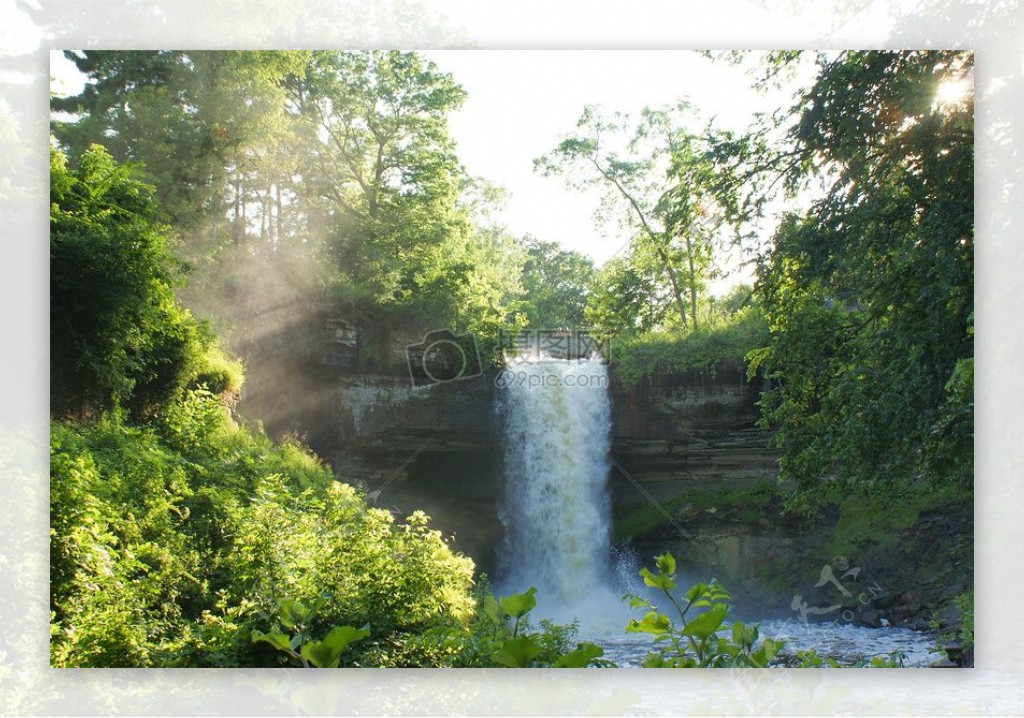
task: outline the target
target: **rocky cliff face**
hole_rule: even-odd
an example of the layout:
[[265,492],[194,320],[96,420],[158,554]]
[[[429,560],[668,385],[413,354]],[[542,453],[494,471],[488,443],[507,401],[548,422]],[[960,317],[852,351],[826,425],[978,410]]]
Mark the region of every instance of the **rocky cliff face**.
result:
[[614,381],[612,388],[613,416],[613,468],[611,484],[615,506],[623,508],[648,499],[635,483],[655,498],[674,498],[687,491],[714,488],[747,488],[762,480],[773,478],[777,469],[777,452],[769,448],[770,433],[756,427],[757,411],[755,403],[760,393],[760,382],[747,382],[742,366],[724,362],[713,371],[656,376],[631,387]]
[[[501,534],[499,514],[502,497],[499,432],[494,408],[496,372],[429,385],[396,371],[397,363],[385,374],[360,373],[284,343],[274,359],[275,375],[262,377],[251,369],[244,414],[269,417],[265,425],[272,435],[291,431],[302,436],[330,464],[341,479],[362,486],[377,504],[403,514],[422,507],[457,547],[474,557],[484,570],[490,571]],[[617,515],[648,502],[665,505],[689,491],[717,487],[744,488],[775,474],[775,453],[768,448],[768,434],[754,427],[759,386],[748,383],[739,366],[723,364],[713,372],[659,377],[628,387],[612,378],[613,426],[611,488],[613,512]]]
[[[432,516],[434,526],[453,539],[455,547],[473,557],[482,571],[492,575],[502,534],[500,515],[503,488],[499,429],[495,410],[497,373],[423,386],[423,376],[409,377],[400,345],[422,342],[422,330],[391,331],[366,363],[366,335],[343,317],[325,314],[322,333],[298,323],[272,335],[248,357],[246,386],[239,413],[262,421],[269,434],[297,433],[331,465],[340,479],[360,485],[375,504],[405,516],[418,507]],[[763,386],[748,382],[739,364],[721,364],[712,371],[655,376],[630,387],[618,381],[612,366],[612,467],[608,478],[618,541],[628,540],[640,559],[671,550],[686,568],[683,579],[706,580],[711,574],[729,581],[739,604],[760,615],[793,615],[789,604],[797,593],[808,595],[822,565],[833,559],[832,527],[787,527],[777,495],[759,489],[776,476],[778,453],[769,448],[770,433],[756,428],[756,403]],[[840,546],[841,551],[865,565],[889,595],[873,600],[870,607],[854,606],[858,621],[922,619],[948,601],[948,586],[963,588],[948,576],[969,576],[969,571],[932,548],[950,534],[969,536],[969,519],[952,510],[907,528],[897,539],[903,550],[893,553],[891,540],[875,546]]]

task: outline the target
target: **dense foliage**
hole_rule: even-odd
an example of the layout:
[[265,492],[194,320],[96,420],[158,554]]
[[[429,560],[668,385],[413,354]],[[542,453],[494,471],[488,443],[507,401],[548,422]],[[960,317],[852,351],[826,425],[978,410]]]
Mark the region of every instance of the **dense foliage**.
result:
[[158,211],[150,188],[139,181],[129,167],[116,163],[102,147],[93,144],[83,153],[75,170],[68,169],[66,157],[55,149],[51,154],[50,329],[51,408],[56,414],[93,415],[117,407],[129,408],[136,417],[149,415],[164,403],[178,396],[186,385],[204,383],[217,392],[238,390],[241,371],[220,353],[208,329],[174,301],[173,287],[180,266],[167,247],[168,229],[157,221]]
[[704,372],[714,381],[718,366],[732,362],[742,368],[742,358],[753,348],[768,340],[768,328],[760,311],[755,307],[746,307],[731,315],[720,324],[693,332],[652,332],[633,336],[627,335],[613,342],[612,353],[617,375],[626,383],[635,383],[646,377],[668,374],[683,374],[690,371]]
[[563,249],[557,243],[530,240],[525,243],[526,253],[522,276],[524,303],[522,310],[529,328],[543,330],[580,329],[588,326],[585,315],[595,278],[595,269],[591,258],[577,252]]
[[103,144],[117,161],[139,163],[171,223],[182,236],[181,254],[198,269],[187,295],[192,305],[244,333],[267,334],[252,315],[317,299],[336,302],[357,322],[413,322],[425,329],[444,327],[494,336],[501,326],[516,326],[522,256],[515,242],[472,221],[472,180],[464,175],[447,128],[447,116],[461,105],[466,94],[452,78],[412,52],[270,52],[89,51],[65,53],[90,80],[78,95],[54,99],[53,133],[74,159],[93,143]]
[[336,482],[328,469],[295,442],[274,445],[263,436],[235,425],[214,395],[199,390],[165,408],[158,422],[134,426],[112,417],[90,424],[54,422],[51,444],[51,554],[52,658],[54,665],[276,665],[277,654],[250,641],[252,630],[268,630],[282,599],[313,603],[326,594],[314,628],[337,624],[372,625],[373,637],[363,645],[446,621],[457,623],[472,615],[472,561],[452,553],[421,512],[398,524],[389,512],[367,507],[352,487]]
[[[832,475],[862,483],[930,478],[970,484],[973,470],[973,98],[966,77],[973,67],[970,53],[894,53],[862,52],[821,59],[817,78],[795,109],[798,119],[790,134],[798,167],[793,183],[805,175],[822,178],[827,191],[805,211],[783,221],[759,273],[758,288],[771,330],[771,341],[755,358],[777,385],[763,402],[765,423],[780,426],[779,441],[786,451],[782,472],[808,486]],[[949,94],[948,87],[961,87],[960,95]]]

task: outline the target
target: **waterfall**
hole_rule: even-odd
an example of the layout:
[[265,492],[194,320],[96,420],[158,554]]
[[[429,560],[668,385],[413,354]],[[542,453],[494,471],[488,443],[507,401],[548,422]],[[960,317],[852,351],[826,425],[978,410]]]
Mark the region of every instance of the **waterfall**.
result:
[[498,412],[503,432],[505,492],[500,518],[505,532],[499,559],[499,586],[505,593],[522,591],[533,585],[538,589],[538,607],[550,615],[568,615],[598,594],[609,593],[610,502],[607,490],[611,420],[607,368],[600,360],[569,360],[544,357],[508,367],[499,376]]

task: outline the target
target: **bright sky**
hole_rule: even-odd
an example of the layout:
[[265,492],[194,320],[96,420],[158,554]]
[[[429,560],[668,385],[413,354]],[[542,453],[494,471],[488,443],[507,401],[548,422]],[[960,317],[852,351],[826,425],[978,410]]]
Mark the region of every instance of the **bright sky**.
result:
[[[483,177],[512,193],[502,219],[515,235],[530,233],[542,240],[555,241],[589,255],[602,264],[629,239],[615,227],[598,228],[592,219],[598,203],[597,193],[585,195],[564,188],[560,177],[543,177],[533,171],[533,160],[552,150],[563,136],[573,130],[585,104],[601,104],[606,110],[637,114],[644,106],[661,107],[685,98],[695,105],[702,119],[717,118],[716,125],[740,131],[752,121],[754,112],[775,109],[769,104],[782,98],[767,98],[754,91],[742,70],[722,62],[714,63],[692,51],[586,51],[490,50],[486,51],[430,51],[422,53],[455,77],[469,94],[464,106],[450,120],[451,130],[459,145],[459,155],[469,174]],[[713,293],[721,293],[738,279],[750,280],[749,273],[734,276],[712,287]]]
[[[754,112],[774,109],[781,98],[767,98],[752,90],[742,70],[722,62],[714,63],[692,51],[576,50],[456,50],[421,52],[442,70],[451,73],[469,94],[465,104],[449,121],[465,169],[506,189],[511,194],[501,219],[515,235],[529,234],[586,253],[602,264],[629,239],[615,227],[598,228],[592,218],[598,203],[597,193],[585,195],[564,188],[560,177],[545,178],[533,172],[533,160],[554,148],[562,136],[572,131],[585,104],[600,104],[607,110],[637,114],[644,106],[661,107],[688,98],[704,119],[715,117],[718,126],[740,130],[748,125]],[[51,55],[51,73],[60,89],[73,92],[81,82],[73,65],[56,52]],[[744,276],[738,275],[711,287],[716,295]]]

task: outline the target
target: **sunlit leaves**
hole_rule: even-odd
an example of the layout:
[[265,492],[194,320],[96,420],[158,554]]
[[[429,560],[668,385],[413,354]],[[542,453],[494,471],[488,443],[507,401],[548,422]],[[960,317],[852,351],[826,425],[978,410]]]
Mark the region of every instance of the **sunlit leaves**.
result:
[[525,592],[520,594],[513,594],[499,599],[499,604],[504,613],[513,618],[520,618],[531,610],[536,606],[536,588],[532,587]]
[[660,590],[674,611],[674,617],[661,612],[647,600],[627,593],[631,608],[649,608],[640,619],[631,618],[626,627],[626,632],[651,634],[656,647],[643,662],[644,667],[766,667],[782,646],[782,642],[766,639],[758,643],[758,625],[748,626],[737,620],[729,627],[724,625],[729,613],[730,594],[715,580],[690,586],[678,599],[674,596],[676,568],[675,558],[670,554],[655,556],[655,572],[643,567],[640,572],[646,585]]
[[671,621],[667,616],[654,611],[646,612],[641,620],[631,619],[627,625],[626,632],[637,632],[648,633],[657,636],[667,634],[671,627]]
[[717,632],[724,622],[728,609],[727,605],[718,603],[685,624],[681,631],[683,636],[691,636],[702,641]]
[[133,427],[114,419],[92,424],[55,423],[52,440],[51,473],[51,559],[55,665],[277,665],[278,656],[266,646],[298,653],[303,645],[316,639],[306,662],[332,665],[340,650],[354,657],[369,644],[369,634],[355,647],[356,633],[331,631],[335,627],[371,625],[375,641],[441,624],[460,625],[472,615],[476,604],[469,592],[473,577],[473,562],[452,552],[421,512],[402,524],[384,510],[368,510],[355,488],[336,482],[326,467],[293,443],[275,447],[267,438],[235,426],[215,395],[194,391],[149,426]]

